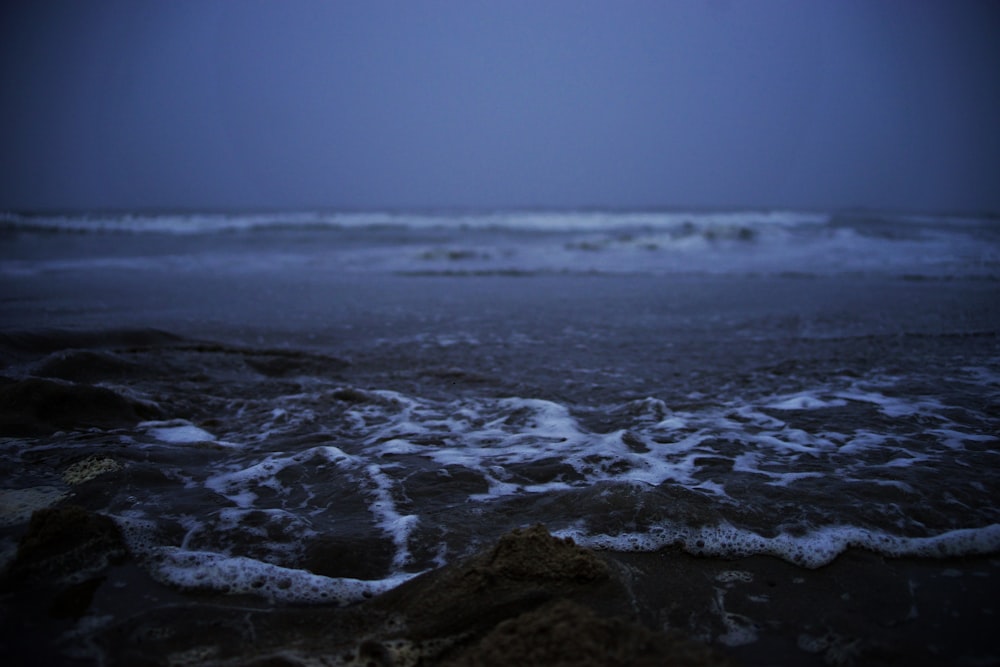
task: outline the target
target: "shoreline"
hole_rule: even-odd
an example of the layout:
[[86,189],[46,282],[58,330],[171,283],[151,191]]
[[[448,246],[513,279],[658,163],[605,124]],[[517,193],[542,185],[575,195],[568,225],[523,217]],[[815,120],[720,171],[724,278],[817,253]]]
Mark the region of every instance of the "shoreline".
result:
[[[504,664],[506,650],[541,651],[546,661],[565,658],[561,645],[549,645],[551,627],[587,642],[590,664],[605,664],[608,656],[626,656],[628,664],[660,664],[666,655],[687,656],[677,664],[712,665],[983,665],[997,662],[1000,646],[992,634],[1000,591],[1000,555],[930,559],[890,558],[853,548],[826,566],[811,571],[770,556],[754,556],[731,560],[694,556],[673,548],[651,553],[593,551],[549,535],[542,526],[516,530],[473,557],[425,573],[385,593],[351,606],[272,604],[254,597],[178,591],[155,583],[141,565],[125,554],[101,515],[62,507],[53,512],[72,512],[72,520],[93,530],[53,532],[39,540],[37,525],[22,540],[22,555],[10,570],[22,580],[8,583],[3,598],[6,654],[28,663],[43,658],[52,665],[183,664],[195,665],[300,664],[321,658],[335,664],[415,665],[420,664]],[[84,655],[100,645],[101,661]]]
[[1000,595],[1000,558],[996,554],[944,558],[888,557],[853,547],[822,568],[805,569],[771,556],[752,556],[731,560],[692,556],[674,548],[653,553],[616,553],[609,556],[632,574],[640,605],[639,616],[644,623],[681,630],[694,639],[728,647],[726,651],[742,665],[893,665],[995,664],[1000,658],[1000,644],[994,635]]

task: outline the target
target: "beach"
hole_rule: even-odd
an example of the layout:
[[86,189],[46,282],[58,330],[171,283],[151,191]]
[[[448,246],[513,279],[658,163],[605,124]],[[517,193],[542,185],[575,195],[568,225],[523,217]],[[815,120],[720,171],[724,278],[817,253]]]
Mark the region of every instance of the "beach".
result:
[[[490,215],[41,217],[7,216],[3,232],[0,370],[5,648],[29,664],[310,664],[490,664],[474,647],[496,646],[492,631],[531,638],[540,626],[580,624],[630,640],[606,650],[636,664],[694,646],[691,665],[992,664],[1000,658],[993,636],[1000,544],[997,456],[1000,397],[1000,315],[995,233],[988,221],[883,216],[879,222],[818,214]],[[491,580],[476,561],[496,552],[512,532],[601,568],[602,576],[500,569]],[[474,607],[424,605],[469,567],[485,577]],[[32,526],[32,510],[43,509],[93,529],[75,537],[58,523]]]

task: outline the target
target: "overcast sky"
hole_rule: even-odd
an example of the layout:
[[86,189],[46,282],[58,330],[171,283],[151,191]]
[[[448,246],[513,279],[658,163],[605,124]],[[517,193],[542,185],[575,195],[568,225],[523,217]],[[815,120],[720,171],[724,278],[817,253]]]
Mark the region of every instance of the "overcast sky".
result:
[[31,0],[3,3],[0,15],[0,209],[62,208],[561,207],[882,207],[927,210],[1000,211],[1000,2],[803,0],[778,1],[344,0],[325,2]]

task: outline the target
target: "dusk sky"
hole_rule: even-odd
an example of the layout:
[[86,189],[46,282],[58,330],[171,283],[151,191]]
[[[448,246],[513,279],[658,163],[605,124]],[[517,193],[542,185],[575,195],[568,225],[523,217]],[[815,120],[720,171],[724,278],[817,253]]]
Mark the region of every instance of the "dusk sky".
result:
[[0,10],[0,210],[126,208],[670,207],[885,208],[940,211],[1000,212],[1000,2],[833,0],[748,1],[510,0],[271,2],[93,0],[57,2],[5,2]]

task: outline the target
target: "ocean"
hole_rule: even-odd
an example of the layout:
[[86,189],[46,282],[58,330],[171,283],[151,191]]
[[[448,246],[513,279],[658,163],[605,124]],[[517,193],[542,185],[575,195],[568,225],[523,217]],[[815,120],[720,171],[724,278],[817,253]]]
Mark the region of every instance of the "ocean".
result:
[[[68,664],[247,664],[247,654],[195,653],[177,636],[168,653],[143,652],[114,630],[152,613],[179,619],[200,606],[267,611],[361,605],[425,573],[471,557],[514,529],[539,525],[634,572],[633,609],[648,627],[680,631],[750,664],[876,664],[873,654],[923,656],[929,664],[998,664],[1000,644],[990,638],[1000,593],[1000,221],[994,217],[923,215],[869,211],[455,211],[319,212],[0,214],[0,452],[0,534],[4,568],[12,566],[33,510],[72,504],[111,518],[123,536],[129,559],[101,575],[82,612],[55,620],[20,612],[25,593],[7,593],[2,599],[9,651],[25,655],[41,644]],[[775,571],[823,591],[825,574],[854,563],[829,605],[864,595],[872,568],[891,568],[911,602],[893,623],[872,620],[883,612],[838,611],[847,621],[796,607],[774,590]],[[667,558],[681,559],[708,592],[687,611],[669,605],[658,590]],[[748,593],[738,614],[724,605],[754,580],[764,588]]]

